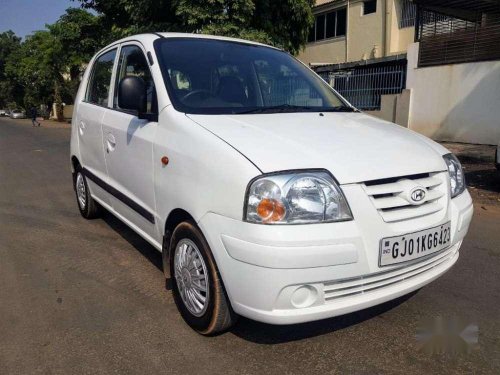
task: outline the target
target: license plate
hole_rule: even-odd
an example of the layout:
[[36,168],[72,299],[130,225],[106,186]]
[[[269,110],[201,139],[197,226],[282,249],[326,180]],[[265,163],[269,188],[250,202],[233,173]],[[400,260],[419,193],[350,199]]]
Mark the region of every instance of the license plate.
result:
[[380,245],[379,266],[386,266],[409,261],[435,253],[448,247],[450,244],[451,237],[450,222],[448,222],[439,226],[421,231],[393,237],[386,238],[382,239]]

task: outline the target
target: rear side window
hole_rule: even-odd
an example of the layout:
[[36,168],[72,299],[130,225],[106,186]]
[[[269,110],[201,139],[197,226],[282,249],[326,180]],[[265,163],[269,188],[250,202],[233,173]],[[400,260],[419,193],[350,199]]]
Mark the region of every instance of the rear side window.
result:
[[103,106],[108,106],[108,100],[114,61],[116,54],[116,48],[115,50],[109,51],[99,57],[94,64],[86,96],[86,101],[95,104]]
[[147,113],[156,113],[157,111],[155,86],[147,60],[142,50],[138,46],[132,45],[122,47],[121,49],[116,78],[116,85],[114,95],[113,108],[118,109],[120,108],[118,100],[118,86],[122,79],[132,76],[140,77],[145,81],[147,89]]

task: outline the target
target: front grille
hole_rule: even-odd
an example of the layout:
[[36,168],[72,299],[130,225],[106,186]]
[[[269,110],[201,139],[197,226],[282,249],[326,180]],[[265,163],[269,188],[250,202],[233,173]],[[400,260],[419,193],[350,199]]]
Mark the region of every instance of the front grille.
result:
[[[446,207],[447,191],[446,177],[444,173],[429,173],[374,181],[364,182],[363,187],[373,204],[380,214],[385,222],[394,222],[412,219],[432,214],[441,211]],[[419,206],[412,204],[404,195],[413,186],[419,186],[426,190],[425,197]]]
[[379,289],[384,288],[396,283],[411,279],[430,271],[436,267],[450,260],[456,253],[458,246],[453,246],[452,248],[431,257],[409,266],[405,266],[395,269],[389,271],[385,271],[365,276],[324,283],[324,297],[326,302],[331,302],[337,299],[355,295],[368,293]]

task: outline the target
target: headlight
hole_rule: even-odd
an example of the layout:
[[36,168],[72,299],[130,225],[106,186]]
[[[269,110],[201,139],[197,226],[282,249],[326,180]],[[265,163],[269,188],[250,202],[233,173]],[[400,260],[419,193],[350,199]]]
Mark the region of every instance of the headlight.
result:
[[272,174],[260,177],[250,183],[247,192],[244,218],[247,222],[270,224],[297,224],[329,222],[352,220],[352,215],[347,202],[340,188],[329,173],[322,171],[287,172]]
[[447,154],[443,156],[446,163],[450,177],[451,185],[451,197],[453,198],[459,195],[465,190],[466,186],[464,173],[461,165],[459,161],[454,154]]

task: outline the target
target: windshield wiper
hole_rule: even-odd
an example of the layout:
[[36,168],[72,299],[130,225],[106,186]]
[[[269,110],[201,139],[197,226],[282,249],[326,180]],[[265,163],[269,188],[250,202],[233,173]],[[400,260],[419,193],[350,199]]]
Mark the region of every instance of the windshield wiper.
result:
[[327,108],[320,110],[323,112],[359,112],[359,111],[352,107],[348,106],[337,106],[335,107]]
[[235,114],[241,114],[264,113],[276,113],[291,112],[295,112],[303,110],[304,111],[308,111],[312,109],[312,107],[304,106],[291,105],[287,104],[278,105],[267,107],[260,107],[249,110],[235,112]]
[[301,112],[299,111],[310,112],[312,111],[317,112],[359,112],[355,108],[348,106],[340,106],[325,108],[319,107],[301,106],[286,104],[281,105],[266,107],[262,107],[254,108],[250,110],[246,110],[234,112],[236,114],[244,114],[267,113],[273,113],[296,112]]

